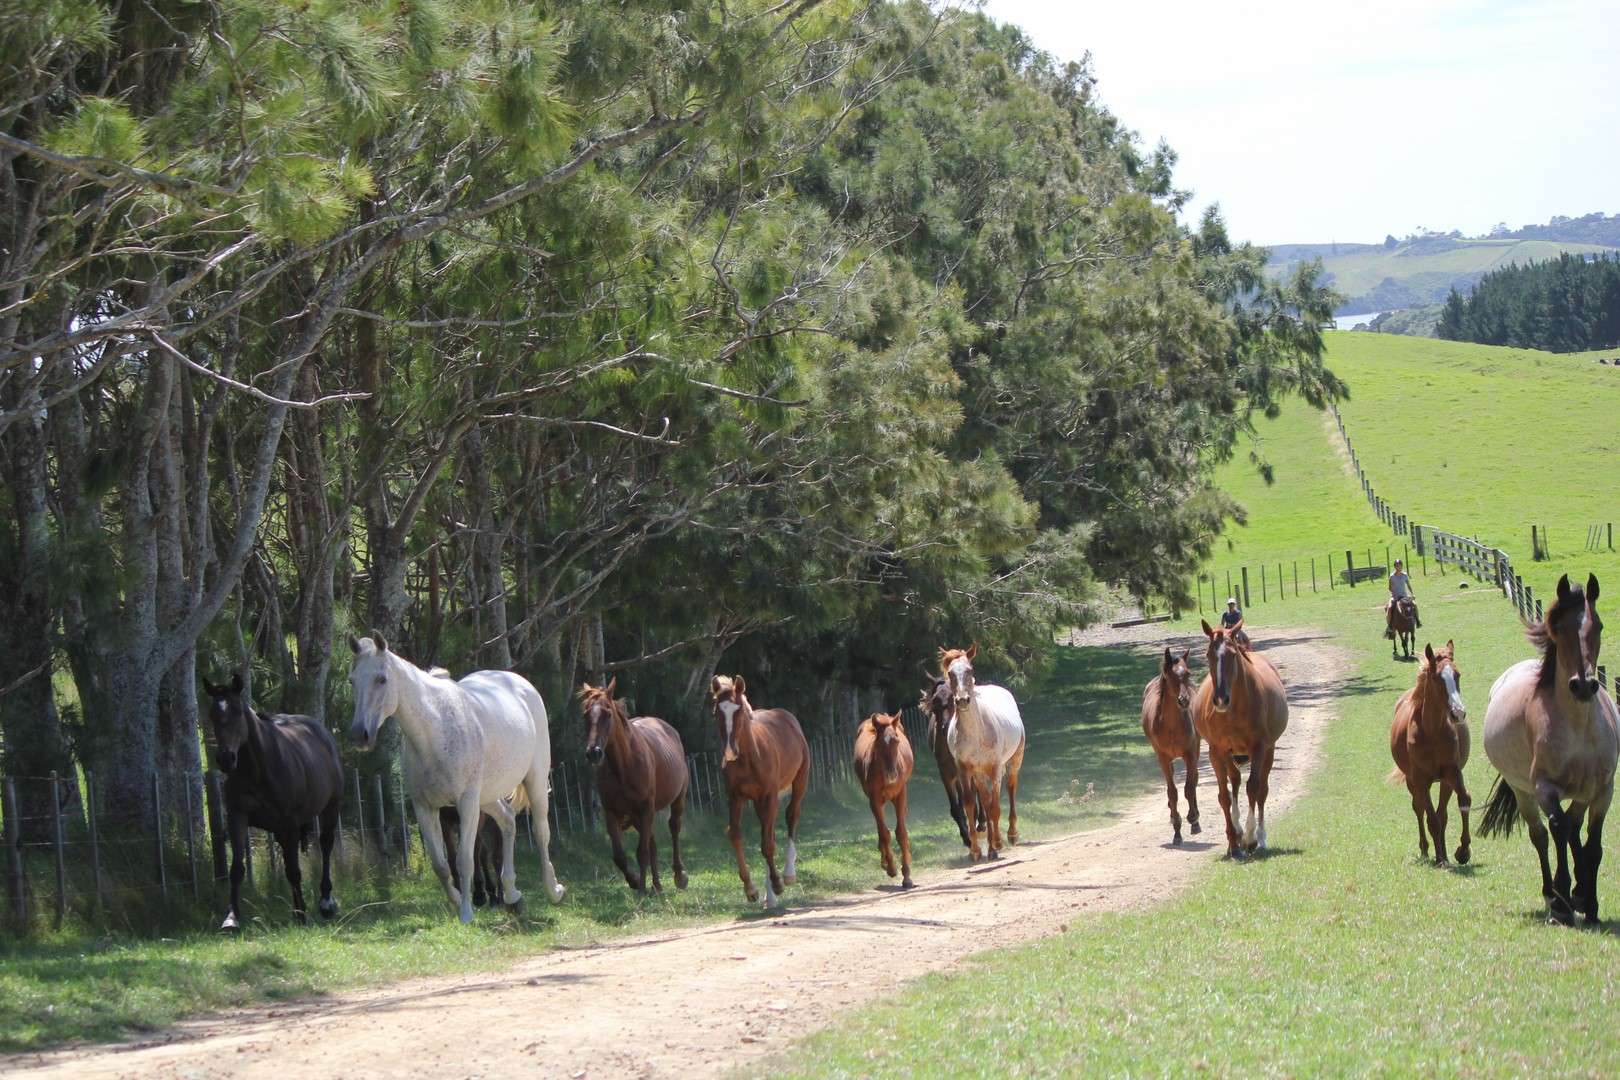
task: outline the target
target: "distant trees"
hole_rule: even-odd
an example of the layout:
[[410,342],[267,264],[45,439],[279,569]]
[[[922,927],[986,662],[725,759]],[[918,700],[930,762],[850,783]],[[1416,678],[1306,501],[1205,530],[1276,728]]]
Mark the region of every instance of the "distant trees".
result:
[[1436,332],[1442,338],[1563,352],[1620,347],[1620,256],[1590,259],[1567,254],[1558,258],[1524,266],[1510,266],[1487,274],[1466,300],[1454,289],[1447,299]]

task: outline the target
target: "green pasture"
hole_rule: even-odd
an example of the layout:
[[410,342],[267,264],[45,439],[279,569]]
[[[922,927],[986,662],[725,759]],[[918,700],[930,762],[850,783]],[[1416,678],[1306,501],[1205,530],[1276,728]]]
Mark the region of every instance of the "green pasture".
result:
[[[334,873],[342,915],[334,925],[292,926],[285,882],[259,861],[255,890],[244,895],[250,918],[241,939],[224,938],[214,931],[223,913],[224,892],[207,889],[200,905],[186,895],[123,913],[129,931],[107,935],[80,927],[22,941],[0,939],[0,1050],[35,1050],[76,1040],[105,1040],[160,1027],[190,1013],[312,995],[414,976],[499,968],[546,949],[695,924],[761,917],[758,908],[745,903],[719,816],[690,815],[683,837],[691,880],[687,891],[676,893],[668,867],[668,833],[660,825],[659,842],[666,892],[662,898],[638,899],[622,884],[602,833],[572,833],[553,843],[558,872],[569,891],[563,904],[554,908],[543,901],[535,857],[519,845],[519,886],[528,896],[523,916],[481,911],[470,928],[457,923],[430,869],[416,864],[409,875],[350,863]],[[1026,838],[1056,835],[1107,824],[1122,801],[1149,789],[1159,774],[1139,734],[1140,695],[1152,665],[1116,652],[1065,648],[1041,684],[1019,691],[1029,731],[1020,824]],[[851,892],[892,887],[879,866],[872,821],[863,796],[851,783],[811,791],[802,823],[798,883],[786,893],[792,907]],[[919,746],[911,799],[914,866],[919,874],[967,862],[927,747]],[[763,887],[755,817],[745,816],[751,872]],[[317,865],[305,858],[305,887],[313,911]]]
[[[1145,911],[1081,920],[1063,935],[1014,950],[978,956],[949,975],[933,975],[783,1055],[781,1070],[803,1076],[982,1075],[1161,1075],[1209,1070],[1218,1075],[1613,1075],[1620,1066],[1620,1041],[1611,1016],[1620,995],[1620,922],[1589,932],[1545,925],[1535,856],[1522,831],[1509,840],[1475,840],[1469,866],[1440,870],[1418,859],[1415,822],[1405,787],[1389,785],[1388,729],[1394,702],[1415,678],[1413,664],[1391,661],[1374,596],[1345,590],[1278,605],[1278,621],[1312,628],[1354,657],[1354,668],[1337,692],[1337,715],[1326,737],[1325,760],[1303,800],[1268,822],[1272,851],[1253,863],[1212,862],[1178,900]],[[1464,691],[1477,732],[1491,681],[1528,650],[1504,600],[1487,590],[1453,588],[1431,596],[1425,610],[1425,638],[1456,638]],[[1620,870],[1610,858],[1601,872],[1600,898],[1610,919],[1620,914]],[[1481,809],[1493,775],[1476,741],[1467,781]],[[1447,842],[1454,849],[1461,824],[1453,804]]]
[[1471,274],[1482,273],[1513,263],[1523,264],[1554,259],[1562,252],[1585,254],[1613,251],[1601,245],[1534,240],[1499,239],[1462,240],[1455,245],[1436,250],[1422,246],[1401,245],[1388,252],[1380,246],[1324,256],[1323,262],[1335,288],[1349,297],[1358,297],[1371,292],[1387,279],[1444,290],[1456,278]]

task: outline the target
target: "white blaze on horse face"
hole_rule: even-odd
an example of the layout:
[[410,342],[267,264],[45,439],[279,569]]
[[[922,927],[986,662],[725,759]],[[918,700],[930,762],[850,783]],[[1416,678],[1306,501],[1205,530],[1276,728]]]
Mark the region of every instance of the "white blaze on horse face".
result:
[[965,657],[959,657],[951,663],[950,671],[952,688],[957,701],[963,703],[969,700],[970,695],[968,687],[971,676],[971,664]]
[[741,706],[735,701],[724,701],[718,706],[724,716],[726,740],[729,746],[732,742],[735,717]]
[[1466,719],[1467,710],[1456,681],[1456,673],[1454,667],[1448,663],[1441,668],[1441,675],[1447,689],[1449,708],[1454,718],[1460,721]]

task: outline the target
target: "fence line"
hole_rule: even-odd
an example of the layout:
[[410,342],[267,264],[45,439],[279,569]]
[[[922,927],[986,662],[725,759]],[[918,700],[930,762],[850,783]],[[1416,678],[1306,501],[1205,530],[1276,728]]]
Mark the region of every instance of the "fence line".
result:
[[[4,848],[5,923],[21,934],[48,917],[59,928],[71,909],[94,924],[143,897],[167,901],[177,889],[196,902],[228,878],[229,844],[220,774],[209,770],[202,778],[203,805],[196,806],[189,783],[162,802],[155,788],[152,819],[120,834],[109,834],[104,827],[105,804],[100,780],[90,770],[66,776],[0,776],[0,822]],[[419,870],[427,864],[401,778],[377,774],[368,785],[353,768],[345,779],[334,858],[362,864],[383,872]],[[558,762],[551,772],[549,810],[554,838],[600,829],[602,813],[593,772],[581,759]],[[812,791],[853,783],[852,755],[855,729],[822,731],[810,740]],[[718,751],[689,752],[688,814],[725,816],[730,812]],[[260,830],[250,829],[245,870],[251,886],[256,853],[267,889],[279,888],[282,876],[276,843]],[[905,729],[915,744],[925,743],[927,719],[914,705],[901,710]],[[519,843],[525,850],[534,850],[528,820],[519,816]],[[167,813],[163,802],[180,804]]]

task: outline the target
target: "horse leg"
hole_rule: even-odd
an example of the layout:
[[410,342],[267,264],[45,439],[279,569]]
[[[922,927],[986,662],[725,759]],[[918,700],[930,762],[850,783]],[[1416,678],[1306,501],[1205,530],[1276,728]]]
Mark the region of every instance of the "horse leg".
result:
[[790,795],[786,818],[788,839],[783,879],[786,884],[794,884],[797,878],[797,836],[803,801],[809,785],[809,760],[807,756],[799,771],[795,776]]
[[743,885],[746,899],[751,903],[758,901],[758,894],[751,880],[746,857],[743,847],[742,818],[746,800],[733,793],[730,797],[730,819],[727,831],[737,864],[739,875]]
[[1417,822],[1420,856],[1427,862],[1430,852],[1426,824],[1430,816],[1429,799],[1427,785],[1419,782],[1415,769],[1410,769],[1406,776],[1406,783],[1410,794],[1412,807]]
[[[493,904],[502,893],[499,883],[502,879],[501,868],[498,858],[502,838],[499,827],[493,818],[484,816],[480,829],[480,840],[475,851],[475,860],[478,864],[488,902]],[[514,810],[511,814],[512,820],[512,837],[514,848],[512,863],[515,878],[515,842],[517,834],[517,816]],[[521,911],[523,904],[521,894],[514,906],[515,910]]]
[[1569,866],[1568,853],[1571,837],[1571,815],[1560,806],[1561,794],[1549,779],[1543,778],[1535,782],[1536,803],[1547,817],[1547,828],[1552,837],[1556,853],[1556,870],[1552,883],[1554,890],[1553,916],[1567,925],[1573,922],[1573,909],[1570,899],[1571,878]]
[[1006,765],[1006,785],[1009,807],[1006,839],[1009,846],[1018,843],[1017,804],[1017,791],[1025,747],[1025,743],[1021,740],[1019,748]]
[[1583,913],[1589,925],[1599,924],[1599,909],[1597,891],[1598,871],[1602,857],[1601,835],[1609,798],[1594,801],[1588,811],[1587,824],[1587,838],[1584,846],[1585,856],[1585,874],[1586,888],[1582,891]]
[[1548,830],[1541,818],[1540,811],[1534,799],[1515,790],[1516,801],[1521,818],[1526,823],[1530,839],[1537,853],[1542,877],[1542,894],[1548,906],[1549,918],[1558,919],[1559,900],[1549,862],[1548,851]]
[[414,806],[423,843],[431,864],[442,884],[452,905],[459,909],[461,901],[461,890],[458,882],[452,881],[450,866],[446,856],[446,843],[437,808],[428,806],[425,802],[416,799]]
[[669,826],[672,848],[672,868],[677,889],[683,890],[687,887],[688,879],[681,854],[680,843],[680,835],[687,797],[684,791],[670,806]]
[[957,778],[944,784],[950,807],[951,815],[958,827],[961,839],[965,847],[971,848],[970,831],[970,824],[964,812],[963,798]]
[[1184,771],[1184,794],[1189,808],[1186,819],[1192,833],[1197,836],[1201,831],[1196,796],[1198,777],[1199,748],[1196,743],[1191,754],[1183,755]]
[[1471,843],[1470,826],[1471,800],[1460,767],[1453,765],[1448,771],[1448,781],[1451,788],[1457,792],[1458,806],[1461,817],[1461,841],[1455,853],[1455,861],[1460,864],[1467,864],[1471,856],[1470,847]]
[[981,854],[979,821],[984,817],[980,806],[977,785],[973,776],[969,771],[962,769],[958,775],[962,805],[969,824],[969,842],[968,846],[970,863],[977,863]]
[[776,867],[775,860],[776,849],[774,831],[780,796],[773,793],[755,802],[755,809],[759,818],[761,834],[761,852],[766,864],[767,884],[764,906],[767,910],[776,906],[785,887],[784,883]]
[[1170,756],[1156,750],[1156,756],[1166,785],[1168,804],[1173,833],[1172,843],[1178,845],[1182,843],[1181,820],[1178,809],[1177,790],[1174,781]]
[[1211,764],[1216,777],[1218,801],[1224,814],[1228,847],[1228,857],[1236,859],[1241,858],[1241,853],[1238,843],[1238,832],[1233,820],[1233,808],[1236,783],[1228,783],[1228,769],[1235,769],[1228,754],[1218,753],[1212,747],[1210,753]]
[[989,784],[983,797],[989,812],[989,831],[988,835],[989,855],[990,859],[998,859],[1004,843],[1001,825],[1001,808],[1000,797],[1002,777],[999,769],[991,775]]
[[624,823],[616,812],[609,811],[604,813],[605,824],[609,835],[613,860],[631,889],[640,894],[644,887],[644,880],[638,877],[630,868],[624,847],[623,838]]
[[1585,849],[1580,837],[1580,828],[1588,813],[1588,807],[1584,804],[1572,799],[1569,803],[1566,811],[1570,820],[1568,838],[1572,867],[1572,888],[1570,893],[1571,905],[1574,912],[1578,914],[1584,911],[1584,895],[1582,887],[1586,883],[1585,868]]
[[1251,745],[1249,756],[1249,774],[1245,788],[1249,809],[1248,819],[1245,825],[1243,836],[1245,846],[1251,854],[1262,846],[1259,834],[1260,808],[1263,803],[1267,789],[1265,763],[1267,748],[1262,741]]
[[[515,843],[517,832],[516,813],[505,800],[496,800],[490,815],[500,837],[500,865],[501,898],[507,908],[515,912],[521,912],[523,903],[522,894],[515,888]],[[481,845],[486,856],[493,862],[493,854],[486,839]],[[489,902],[493,905],[497,895],[493,888],[494,883],[492,879],[488,893]],[[480,866],[475,872],[483,873],[486,867]],[[480,834],[484,834],[481,821]]]
[[1435,842],[1435,865],[1440,866],[1448,866],[1448,858],[1445,835],[1448,823],[1448,806],[1453,791],[1449,783],[1443,776],[1440,780],[1440,789],[1438,805],[1433,807],[1433,812],[1430,821],[1430,832]]
[[896,824],[895,831],[900,850],[902,873],[902,889],[914,888],[911,872],[911,852],[909,840],[908,817],[908,792],[903,786],[895,798]]
[[549,849],[550,833],[549,808],[549,776],[546,770],[537,767],[532,769],[523,783],[530,806],[529,813],[531,836],[540,858],[543,886],[553,904],[561,903],[567,890],[557,881]]
[[336,797],[320,816],[320,842],[322,859],[321,898],[318,906],[322,919],[332,919],[338,912],[338,906],[333,896],[333,885],[331,875],[332,854],[336,838],[340,802]]
[[228,813],[228,824],[232,849],[232,863],[230,873],[230,899],[228,911],[220,929],[229,932],[240,931],[241,886],[245,873],[245,854],[248,842],[248,827],[245,815],[231,809]]
[[885,803],[881,795],[868,792],[869,806],[876,824],[880,862],[888,877],[894,878],[898,874],[890,844],[890,838],[884,810]]
[[469,789],[458,798],[457,809],[460,818],[457,857],[457,867],[459,879],[463,884],[460,897],[459,916],[462,924],[470,924],[474,919],[470,888],[466,886],[473,881],[475,852],[482,813],[477,792]]
[[650,799],[639,818],[638,833],[638,863],[643,882],[650,882],[651,891],[656,894],[663,892],[657,868],[655,834],[656,815]]
[[302,872],[299,849],[299,834],[298,827],[275,834],[275,838],[282,851],[284,872],[292,895],[294,919],[301,925],[307,924],[307,913],[304,895],[302,889]]

